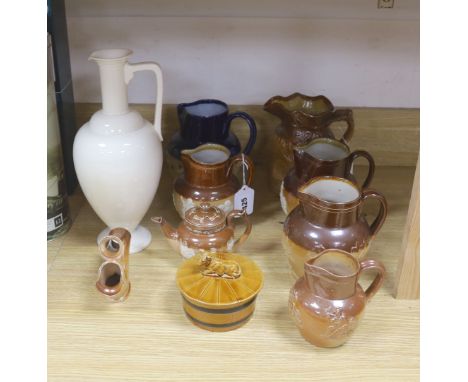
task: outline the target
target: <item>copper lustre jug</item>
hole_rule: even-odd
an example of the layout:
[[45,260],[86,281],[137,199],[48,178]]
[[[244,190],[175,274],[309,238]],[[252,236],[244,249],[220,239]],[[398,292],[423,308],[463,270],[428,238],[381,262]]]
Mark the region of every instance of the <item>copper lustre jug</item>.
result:
[[[231,252],[236,250],[248,237],[252,229],[252,225],[245,210],[233,210],[226,215],[222,210],[208,203],[204,202],[199,206],[193,207],[186,212],[184,219],[176,229],[162,217],[153,217],[152,221],[160,225],[163,233],[173,249],[180,253],[185,258],[189,258],[194,256],[198,252],[202,250],[210,252]],[[236,239],[235,237],[235,219],[243,219],[245,226],[244,232]]]
[[[387,212],[387,203],[385,197],[377,191],[369,189],[360,190],[358,186],[347,179],[329,176],[314,178],[299,188],[297,195],[299,199],[299,205],[291,211],[284,222],[283,231],[283,244],[290,266],[293,278],[297,279],[303,275],[304,263],[326,249],[338,249],[346,251],[359,259],[365,256],[372,241],[381,228],[386,218]],[[379,210],[374,220],[370,224],[362,211],[364,203],[370,199],[376,199],[379,203]]]
[[296,92],[286,97],[276,96],[269,99],[264,105],[264,110],[274,115],[280,119],[280,124],[275,128],[276,137],[272,146],[273,153],[271,165],[271,181],[275,191],[279,191],[280,184],[287,172],[293,166],[293,156],[292,151],[294,146],[303,145],[315,138],[325,137],[330,138],[336,138],[330,127],[335,122],[343,121],[347,127],[340,140],[347,144],[351,139],[354,131],[354,123],[352,109],[336,109],[330,100],[326,97],[322,95],[314,96],[309,96]]
[[[291,289],[289,299],[289,311],[302,336],[311,343],[320,347],[336,347],[345,343],[357,327],[363,315],[365,307],[369,301],[380,288],[383,282],[385,274],[385,266],[377,260],[367,259],[360,262],[347,252],[336,250],[326,250],[314,259],[308,260],[304,265],[304,276],[299,279]],[[373,271],[377,274],[368,288],[364,291],[357,281],[364,272]]]
[[[289,170],[282,183],[280,190],[280,199],[282,208],[285,214],[287,214],[298,205],[297,190],[303,184],[314,177],[321,176],[335,176],[348,179],[357,184],[362,188],[367,188],[372,181],[375,169],[375,163],[372,156],[366,151],[362,150],[358,150],[351,152],[350,148],[344,143],[334,139],[328,138],[318,138],[303,146],[298,146],[293,149],[294,167]],[[361,185],[356,178],[353,171],[353,165],[356,159],[362,157],[368,161],[368,172]]]
[[184,171],[183,175],[178,177],[174,183],[173,196],[174,205],[181,218],[183,219],[187,211],[191,208],[205,202],[215,206],[223,210],[226,214],[234,209],[234,195],[241,188],[241,184],[233,173],[233,166],[237,164],[244,166],[245,184],[251,185],[253,177],[253,163],[247,155],[241,154],[231,157],[229,149],[221,145],[209,143],[201,145],[194,149],[181,151],[181,159]]

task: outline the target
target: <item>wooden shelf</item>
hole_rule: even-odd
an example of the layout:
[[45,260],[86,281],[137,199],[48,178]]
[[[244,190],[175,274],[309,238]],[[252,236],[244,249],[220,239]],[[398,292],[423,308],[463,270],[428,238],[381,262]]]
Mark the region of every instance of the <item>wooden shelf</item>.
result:
[[95,290],[94,284],[100,260],[95,242],[96,234],[104,227],[80,193],[72,197],[72,208],[78,212],[71,230],[60,240],[49,242],[48,313],[48,364],[50,381],[124,381],[169,380],[204,381],[212,379],[255,381],[291,380],[374,381],[391,377],[392,381],[417,381],[419,373],[419,300],[394,300],[392,294],[414,171],[413,167],[381,167],[376,170],[375,188],[384,190],[389,202],[390,214],[382,230],[370,249],[369,256],[383,260],[388,270],[388,277],[382,289],[369,305],[362,323],[349,342],[340,348],[328,350],[315,348],[302,339],[288,315],[287,302],[290,285],[287,261],[281,247],[281,223],[284,219],[277,198],[265,187],[261,187],[261,169],[257,173],[256,186],[257,196],[253,233],[240,252],[252,256],[265,273],[265,285],[258,298],[257,309],[253,318],[245,327],[230,333],[212,333],[196,328],[184,316],[178,291],[175,284],[175,273],[182,260],[169,247],[158,229],[149,222],[149,217],[156,214],[167,216],[173,223],[178,221],[168,196],[170,182],[163,182],[153,205],[143,222],[153,233],[153,242],[146,252],[130,257],[131,296],[124,304],[108,304]]
[[[389,273],[382,288],[368,306],[362,323],[348,343],[337,349],[319,349],[303,340],[288,314],[287,302],[290,283],[288,266],[281,244],[282,222],[285,217],[280,209],[278,197],[268,187],[267,158],[259,145],[253,158],[256,165],[255,181],[256,199],[252,233],[240,252],[251,257],[264,270],[265,284],[258,298],[256,311],[251,321],[239,330],[225,333],[211,333],[193,326],[184,316],[180,296],[175,283],[175,273],[182,259],[172,251],[157,227],[149,221],[151,216],[162,215],[174,224],[179,221],[171,201],[171,178],[165,170],[155,200],[142,223],[154,234],[151,246],[142,253],[130,256],[131,295],[124,304],[110,304],[99,295],[94,286],[100,259],[95,240],[97,234],[104,226],[79,191],[70,198],[74,221],[70,231],[64,236],[48,244],[48,363],[49,381],[147,381],[151,380],[206,381],[210,380],[237,381],[275,381],[280,380],[303,381],[317,380],[338,381],[419,381],[419,300],[398,300],[392,297],[412,186],[415,166],[379,166],[372,186],[385,194],[389,204],[389,216],[381,231],[371,246],[369,256],[383,261]],[[259,142],[263,141],[262,117],[260,117]],[[165,118],[165,127],[169,126],[170,118]]]

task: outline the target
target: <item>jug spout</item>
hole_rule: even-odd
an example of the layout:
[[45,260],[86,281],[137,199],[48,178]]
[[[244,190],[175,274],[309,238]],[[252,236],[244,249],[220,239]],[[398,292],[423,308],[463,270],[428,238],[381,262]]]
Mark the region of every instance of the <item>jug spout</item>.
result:
[[220,144],[208,143],[199,146],[194,149],[188,149],[181,151],[181,160],[184,170],[184,177],[189,184],[194,184],[205,187],[213,187],[219,185],[225,184],[228,180],[227,174],[228,170],[230,155],[230,150]]
[[315,258],[304,263],[304,273],[309,289],[316,295],[327,299],[336,300],[343,300],[354,295],[356,288],[359,271],[359,262],[350,254],[344,251],[338,250],[325,250]]
[[106,49],[95,51],[89,56],[89,60],[97,63],[99,68],[102,97],[103,113],[107,115],[120,115],[125,114],[129,111],[128,107],[127,86],[128,81],[126,79],[125,69],[127,65],[128,58],[133,52],[128,49]]
[[98,277],[96,283],[96,289],[110,300],[114,302],[119,302],[123,301],[128,297],[130,290],[130,282],[128,274],[129,260],[130,232],[123,228],[117,228],[111,230],[108,236],[104,237],[99,244],[99,248],[101,255],[105,260],[98,269]]
[[286,117],[287,110],[283,107],[283,97],[279,96],[277,96],[270,98],[264,105],[264,110],[276,116],[282,120],[284,120]]
[[167,239],[172,240],[178,240],[179,236],[177,229],[174,227],[169,223],[162,217],[154,217],[150,219],[154,222],[154,223],[159,224],[162,232]]

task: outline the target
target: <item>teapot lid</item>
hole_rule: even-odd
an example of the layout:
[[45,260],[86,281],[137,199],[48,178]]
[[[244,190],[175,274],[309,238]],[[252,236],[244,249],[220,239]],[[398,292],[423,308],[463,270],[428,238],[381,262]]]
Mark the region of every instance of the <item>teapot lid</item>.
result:
[[259,292],[263,284],[263,274],[259,267],[251,260],[245,256],[229,253],[221,253],[201,252],[187,260],[179,267],[176,278],[178,286],[184,297],[200,306],[209,308],[215,306],[226,306],[233,307],[242,304],[256,296]]
[[203,202],[198,206],[193,207],[186,211],[185,216],[185,224],[190,230],[198,232],[203,231],[207,231],[214,232],[222,230],[226,226],[225,216],[224,212],[219,208],[206,202]]

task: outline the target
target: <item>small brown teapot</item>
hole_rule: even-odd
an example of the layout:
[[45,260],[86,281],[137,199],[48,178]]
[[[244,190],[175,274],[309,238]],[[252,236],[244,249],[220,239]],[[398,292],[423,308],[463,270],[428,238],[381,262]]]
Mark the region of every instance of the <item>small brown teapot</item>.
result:
[[[172,227],[163,217],[154,217],[150,220],[161,225],[161,229],[173,248],[185,258],[190,258],[195,255],[198,251],[203,250],[213,252],[231,252],[236,250],[248,237],[251,231],[252,225],[245,211],[235,210],[226,215],[221,209],[208,203],[203,203],[199,206],[190,208],[185,214],[184,220],[179,224],[178,228]],[[235,225],[234,218],[242,218],[246,226],[244,233],[237,239],[234,238]]]

